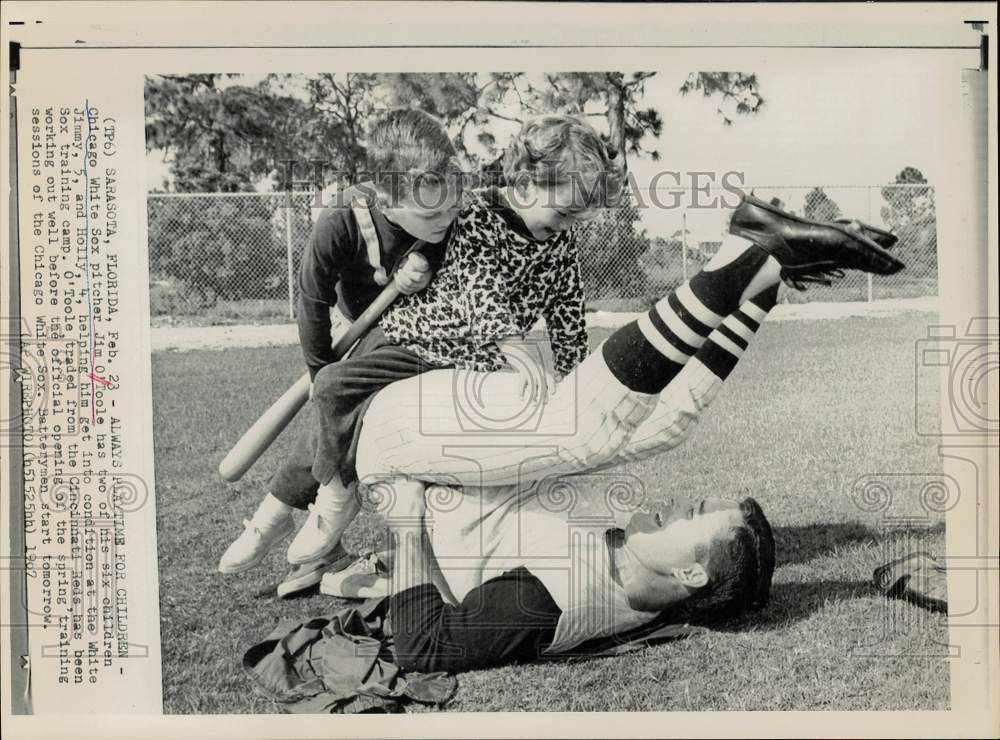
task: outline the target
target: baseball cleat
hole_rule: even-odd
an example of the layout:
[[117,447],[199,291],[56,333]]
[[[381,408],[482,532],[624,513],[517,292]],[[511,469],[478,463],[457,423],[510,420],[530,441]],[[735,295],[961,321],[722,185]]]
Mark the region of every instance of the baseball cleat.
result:
[[318,559],[293,567],[276,589],[278,597],[285,598],[310,588],[318,584],[325,574],[342,570],[350,565],[354,558],[338,545],[333,551]]
[[856,225],[857,229],[865,236],[886,250],[893,248],[898,241],[898,237],[889,231],[852,219],[842,218],[838,218],[833,221],[833,223],[844,225]]
[[320,584],[320,592],[327,595],[356,599],[380,598],[388,595],[389,591],[388,571],[383,561],[376,552],[358,559],[348,567],[338,572],[325,573]]
[[244,531],[227,549],[220,559],[217,570],[224,574],[234,574],[244,572],[258,565],[274,545],[288,536],[294,531],[294,520],[290,514],[268,524],[254,519],[244,520]]
[[745,195],[733,213],[729,227],[730,233],[752,241],[776,258],[789,278],[793,280],[815,282],[816,276],[835,275],[849,268],[880,275],[890,275],[898,272],[906,266],[867,236],[856,221],[846,224],[816,222],[791,215],[750,195]]

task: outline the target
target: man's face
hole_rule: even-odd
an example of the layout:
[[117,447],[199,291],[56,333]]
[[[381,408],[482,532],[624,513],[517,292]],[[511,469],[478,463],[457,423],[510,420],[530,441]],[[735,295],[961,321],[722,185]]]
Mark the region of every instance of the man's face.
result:
[[449,228],[458,215],[461,208],[461,190],[457,185],[450,183],[445,185],[435,184],[419,185],[417,190],[400,198],[399,203],[384,210],[385,216],[416,238],[429,243],[438,243],[444,238]]
[[737,502],[718,498],[691,499],[684,497],[676,497],[650,503],[644,510],[634,514],[625,529],[626,545],[631,557],[654,577],[672,578],[675,570],[687,568],[698,561],[698,555],[707,549],[715,539],[743,523],[743,517]]

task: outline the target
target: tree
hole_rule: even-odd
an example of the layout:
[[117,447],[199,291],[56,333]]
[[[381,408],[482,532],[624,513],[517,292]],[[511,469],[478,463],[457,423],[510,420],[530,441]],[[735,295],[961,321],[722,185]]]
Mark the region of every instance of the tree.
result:
[[[658,137],[662,131],[663,120],[655,107],[642,107],[645,82],[654,76],[656,72],[634,72],[627,75],[621,72],[604,72],[600,73],[566,73],[545,75],[547,85],[537,93],[542,109],[559,110],[575,115],[603,117],[606,121],[610,140],[619,153],[639,155],[647,154],[654,160],[659,160],[659,151],[643,149],[642,140],[647,133]],[[594,112],[588,112],[587,107],[596,104],[603,107]]]
[[807,193],[804,204],[803,215],[806,219],[817,221],[832,221],[841,217],[842,213],[839,207],[825,192],[821,187],[817,187]]
[[296,137],[290,136],[289,122],[304,117],[304,102],[293,97],[275,93],[268,78],[254,85],[225,84],[239,75],[198,74],[182,76],[165,75],[149,77],[146,81],[146,150],[161,149],[172,158],[171,165],[176,189],[185,192],[235,192],[252,190],[255,182],[276,168],[280,160],[294,156]]
[[933,188],[917,167],[907,166],[897,174],[894,184],[883,187],[880,191],[885,204],[881,209],[882,219],[898,237],[897,254],[907,263],[908,275],[932,277],[936,276],[937,264],[936,209]]
[[494,129],[497,122],[509,122],[512,132],[529,117],[546,112],[559,112],[605,120],[610,140],[619,151],[659,158],[658,151],[643,149],[642,140],[647,133],[658,137],[662,129],[662,118],[654,107],[641,107],[644,84],[656,72],[556,73],[532,76],[522,73],[492,73],[485,75],[470,73],[425,74],[413,73],[385,75],[392,103],[417,105],[445,121],[458,145],[467,153],[473,140],[485,153],[478,158],[482,167],[488,168],[500,154]]
[[908,224],[935,217],[934,192],[919,169],[908,165],[896,175],[895,184],[881,188],[881,193],[886,205],[882,207],[881,214],[885,223],[893,229],[898,229]]
[[756,75],[737,72],[697,72],[690,74],[679,90],[683,96],[699,90],[705,98],[717,98],[720,102],[717,111],[722,117],[724,125],[731,126],[737,116],[757,114],[764,105],[764,100],[759,91]]
[[[365,131],[371,119],[380,107],[376,92],[379,77],[373,74],[351,73],[340,74],[324,73],[306,81],[310,108],[319,114],[306,117],[295,137],[300,143],[298,150],[306,159],[319,162],[342,173],[345,180],[354,181],[365,165]],[[322,170],[313,170],[313,177],[320,181],[313,183],[320,189],[326,184]]]
[[644,298],[648,293],[645,275],[640,268],[640,259],[649,247],[649,240],[641,224],[640,212],[630,194],[627,190],[618,207],[601,209],[595,219],[578,229],[577,236],[585,294],[589,300],[615,298]]
[[[242,84],[241,76],[216,74],[150,77],[146,82],[147,150],[162,149],[170,156],[176,189],[184,191],[250,191],[259,180],[281,170],[286,160],[322,162],[327,171],[339,171],[351,179],[361,171],[365,157],[364,132],[374,114],[389,107],[418,106],[443,120],[459,150],[484,171],[497,170],[505,141],[529,117],[551,110],[601,120],[611,142],[624,154],[659,159],[659,152],[643,142],[662,133],[663,120],[658,108],[644,104],[645,84],[656,72],[484,73],[399,73],[395,74],[327,73],[306,77],[271,74],[255,85]],[[699,72],[691,74],[679,91],[684,94],[700,89],[706,97],[721,97],[720,111],[727,126],[735,116],[756,113],[762,105],[755,74]],[[309,169],[308,179],[327,180],[314,168]]]
[[389,107],[409,106],[418,107],[439,118],[445,125],[458,150],[473,160],[479,159],[470,150],[467,136],[470,131],[474,132],[477,142],[487,152],[486,161],[496,156],[495,137],[490,128],[492,119],[508,118],[491,111],[509,85],[508,75],[501,73],[491,73],[484,82],[477,73],[398,73],[382,75]]

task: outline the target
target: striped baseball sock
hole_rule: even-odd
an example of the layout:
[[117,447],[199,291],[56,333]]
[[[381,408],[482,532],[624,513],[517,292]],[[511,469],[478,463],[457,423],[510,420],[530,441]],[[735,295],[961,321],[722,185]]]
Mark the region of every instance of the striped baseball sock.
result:
[[725,318],[722,322],[708,337],[695,356],[710,371],[721,380],[725,380],[733,370],[764,320],[777,301],[778,285],[774,285],[763,291],[745,303]]
[[733,259],[717,269],[704,270],[660,301],[643,317],[624,326],[611,335],[602,347],[603,357],[613,375],[630,390],[650,394],[660,393],[705,342],[714,329],[722,324],[725,318],[739,309],[741,296],[768,259],[768,254],[755,245],[750,245]]

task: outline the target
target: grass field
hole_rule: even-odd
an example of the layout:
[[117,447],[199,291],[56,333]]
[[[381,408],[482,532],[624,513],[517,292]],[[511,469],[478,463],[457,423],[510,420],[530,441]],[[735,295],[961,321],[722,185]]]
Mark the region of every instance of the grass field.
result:
[[[565,664],[538,664],[462,674],[450,711],[722,710],[866,710],[941,709],[949,705],[949,665],[946,657],[947,630],[941,618],[908,604],[883,600],[867,583],[888,550],[926,549],[940,555],[944,550],[943,516],[903,535],[884,535],[880,513],[864,510],[850,493],[861,476],[897,473],[932,475],[941,468],[932,440],[914,435],[914,408],[937,409],[937,388],[915,386],[914,343],[934,319],[930,314],[910,314],[894,318],[783,322],[765,326],[692,440],[676,451],[628,468],[653,492],[688,491],[727,496],[752,494],[762,503],[776,531],[778,558],[771,603],[763,613],[684,640],[661,644],[630,655]],[[288,601],[277,600],[272,591],[285,569],[283,548],[277,548],[257,571],[223,578],[215,569],[218,557],[252,511],[297,426],[287,431],[241,482],[227,485],[216,474],[217,462],[260,412],[302,372],[297,347],[155,354],[153,360],[154,419],[164,708],[167,713],[238,713],[275,711],[269,701],[257,695],[240,667],[243,652],[283,618],[303,619],[338,608],[343,602],[316,594]],[[375,543],[378,520],[364,513],[348,533],[347,547],[360,549]],[[923,513],[907,491],[896,491],[896,505]]]

